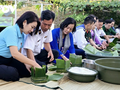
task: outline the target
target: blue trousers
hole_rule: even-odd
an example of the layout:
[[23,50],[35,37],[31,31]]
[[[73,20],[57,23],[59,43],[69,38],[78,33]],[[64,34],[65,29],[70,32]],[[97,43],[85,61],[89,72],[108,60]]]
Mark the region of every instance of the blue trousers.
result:
[[82,58],[86,58],[86,55],[84,50],[83,49],[79,49],[76,45],[74,45],[75,49],[75,54],[78,55],[82,55]]

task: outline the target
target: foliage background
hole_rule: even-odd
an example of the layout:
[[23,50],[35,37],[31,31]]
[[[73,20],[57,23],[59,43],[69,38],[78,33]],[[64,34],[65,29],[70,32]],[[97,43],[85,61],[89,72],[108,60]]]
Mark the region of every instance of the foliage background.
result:
[[[44,9],[48,9],[53,11],[53,13],[54,11],[56,15],[55,24],[55,28],[58,27],[59,27],[60,23],[67,17],[71,17],[75,19],[77,21],[77,25],[79,25],[83,23],[85,17],[89,15],[89,14],[93,14],[99,18],[104,20],[105,21],[107,19],[113,18],[116,22],[116,27],[120,22],[120,9],[119,11],[120,7],[120,0],[40,0],[42,1],[38,0],[35,2],[38,3],[51,3],[54,5],[44,5]],[[40,16],[40,5],[35,5],[33,6],[31,2],[32,2],[32,0],[28,0],[27,4],[26,2],[19,2],[17,6],[19,12],[19,10],[21,10],[21,14],[25,11],[22,11],[26,9],[23,8],[27,7],[28,8],[27,10],[32,10],[34,8],[33,12],[34,11],[38,10],[37,14]],[[8,1],[0,0],[0,4],[4,5],[9,4],[13,5],[15,3],[11,1]]]

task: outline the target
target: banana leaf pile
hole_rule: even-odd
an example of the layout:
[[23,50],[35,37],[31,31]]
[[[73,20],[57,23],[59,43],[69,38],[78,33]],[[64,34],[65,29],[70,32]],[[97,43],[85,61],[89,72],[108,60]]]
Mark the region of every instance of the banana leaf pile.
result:
[[56,59],[56,64],[57,68],[56,71],[62,73],[63,72],[67,72],[67,70],[70,66],[70,61],[68,60],[69,61],[65,61],[61,59]]
[[112,46],[112,50],[117,50],[119,54],[120,52],[120,44],[116,44],[113,48]]
[[79,55],[70,54],[69,60],[70,60],[72,64],[71,65],[72,67],[75,66],[81,67],[82,65],[82,57],[83,56]]
[[[86,46],[83,50],[86,52],[84,53],[91,54],[99,56],[119,56],[118,52],[116,51],[118,50],[113,51],[107,50],[109,49],[101,51],[95,48],[89,44],[87,45]],[[111,47],[112,47],[112,46],[111,45]]]
[[33,67],[31,67],[31,81],[35,83],[45,83],[52,80],[56,81],[60,80],[63,76],[63,75],[56,73],[52,75],[46,75],[46,65],[43,65],[42,68],[35,68],[35,71]]
[[35,83],[44,83],[48,81],[48,75],[46,75],[46,65],[43,65],[42,68],[35,68],[35,70],[32,66],[31,69],[31,81]]
[[110,43],[109,42],[109,47],[108,45],[107,50],[109,50],[116,45],[118,40],[120,39],[116,38]]

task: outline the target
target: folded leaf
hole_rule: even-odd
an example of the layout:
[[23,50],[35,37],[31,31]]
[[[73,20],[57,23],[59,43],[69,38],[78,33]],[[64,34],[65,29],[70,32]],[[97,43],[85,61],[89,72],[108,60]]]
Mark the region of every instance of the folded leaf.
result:
[[87,44],[83,50],[87,53],[92,54],[94,54],[100,51],[98,50],[89,44],[88,45]]
[[117,44],[118,38],[115,38],[110,44],[109,42],[109,47],[108,45],[107,49],[111,49],[113,47]]
[[70,59],[71,63],[75,63],[76,56],[74,54],[70,54],[69,61]]
[[51,71],[53,71],[57,69],[57,66],[50,66],[47,68]]
[[83,56],[79,55],[70,54],[70,56],[69,60],[71,61],[72,65],[70,66],[81,66],[82,64],[82,57]]
[[48,81],[54,80],[55,81],[61,80],[60,79],[64,76],[60,74],[52,74],[54,75],[50,75],[48,78]]
[[60,68],[65,69],[65,61],[61,59],[56,59],[56,64],[57,68]]
[[33,67],[31,67],[31,80],[36,83],[45,82],[47,82],[48,76],[46,74],[46,65],[43,65],[42,68],[35,68],[35,71]]
[[70,69],[70,59],[69,61],[65,61],[65,69],[66,71],[69,67]]
[[45,77],[31,77],[31,81],[35,83],[46,83],[48,80],[48,75],[43,76]]
[[31,67],[31,76],[34,77],[35,75],[34,69],[35,68]]

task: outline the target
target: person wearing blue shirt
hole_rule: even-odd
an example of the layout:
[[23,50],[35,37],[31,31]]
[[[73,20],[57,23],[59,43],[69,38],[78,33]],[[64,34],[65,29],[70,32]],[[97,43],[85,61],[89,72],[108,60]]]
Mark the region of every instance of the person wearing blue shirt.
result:
[[37,61],[34,61],[26,57],[22,54],[20,52],[21,48],[23,45],[24,42],[23,35],[24,37],[23,33],[28,34],[32,32],[34,32],[35,35],[38,31],[38,28],[40,24],[39,19],[35,13],[31,11],[28,11],[26,12],[22,15],[21,16],[16,22],[17,23],[13,26],[11,26],[7,27],[0,32],[0,79],[2,79],[6,81],[15,81],[19,80],[20,77],[23,77],[30,76],[30,71],[29,73],[31,66],[39,68],[41,68],[41,62]]
[[85,26],[86,25],[82,24],[78,26],[77,25],[76,30],[80,30],[78,29],[83,28],[85,29]]
[[53,40],[50,44],[52,49],[54,49],[58,51],[59,53],[59,57],[57,58],[62,59],[66,61],[69,60],[69,54],[72,53],[70,54],[75,54],[75,50],[73,42],[73,38],[72,33],[76,31],[76,21],[72,18],[69,17],[67,18],[60,24],[60,28],[53,29],[52,32]]

